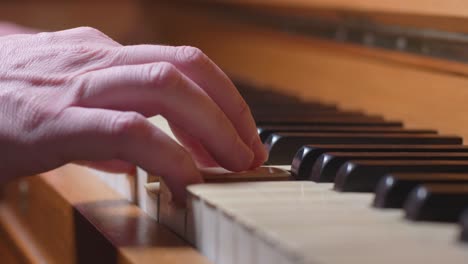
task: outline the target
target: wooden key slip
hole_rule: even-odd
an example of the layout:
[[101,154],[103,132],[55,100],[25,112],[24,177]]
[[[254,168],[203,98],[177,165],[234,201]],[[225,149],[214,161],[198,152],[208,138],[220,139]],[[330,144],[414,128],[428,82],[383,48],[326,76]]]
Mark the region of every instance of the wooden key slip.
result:
[[[172,194],[162,179],[160,182],[160,188],[157,193],[159,204],[158,217],[159,221],[168,227],[177,234],[194,245],[195,239],[195,232],[192,227],[193,225],[193,213],[190,202],[188,203],[186,208],[175,205],[172,201]],[[234,172],[230,172],[221,168],[207,168],[202,170],[202,173],[205,183],[217,183],[221,184],[226,183],[251,182],[262,181],[285,181],[290,180],[290,174],[288,171],[274,167],[260,167],[254,170],[236,173]],[[146,185],[151,187],[151,183]],[[151,190],[147,187],[147,191]]]

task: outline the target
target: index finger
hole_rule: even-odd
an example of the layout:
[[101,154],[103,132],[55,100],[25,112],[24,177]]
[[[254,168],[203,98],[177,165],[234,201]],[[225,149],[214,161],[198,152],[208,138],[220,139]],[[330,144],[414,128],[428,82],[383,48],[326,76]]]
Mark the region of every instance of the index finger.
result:
[[255,158],[252,167],[260,166],[266,159],[267,153],[258,135],[255,122],[248,106],[234,85],[225,73],[201,51],[197,48],[185,46],[180,47],[145,45],[139,45],[119,48],[119,52],[122,56],[118,56],[117,60],[121,59],[120,63],[127,64],[139,64],[160,61],[165,61],[170,63],[177,67],[181,72],[196,83],[207,93],[226,115],[233,125],[241,138],[252,150],[255,154]]

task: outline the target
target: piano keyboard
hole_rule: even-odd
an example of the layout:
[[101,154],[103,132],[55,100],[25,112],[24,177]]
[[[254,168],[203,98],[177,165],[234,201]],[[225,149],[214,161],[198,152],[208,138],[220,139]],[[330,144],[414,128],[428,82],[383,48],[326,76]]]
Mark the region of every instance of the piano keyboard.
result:
[[[181,208],[171,204],[171,195],[163,181],[140,170],[134,184],[126,182],[122,192],[151,216],[191,243],[214,263],[320,263],[324,264],[357,263],[467,263],[468,254],[468,229],[468,146],[462,145],[463,138],[455,135],[440,135],[436,130],[428,128],[408,129],[399,120],[388,120],[378,115],[368,115],[359,111],[344,111],[333,105],[316,102],[307,103],[293,97],[252,88],[247,85],[238,85],[240,91],[248,103],[257,122],[258,132],[269,153],[268,166],[250,172],[234,173],[213,170],[204,172],[205,184],[189,186],[187,208]],[[170,134],[167,124],[158,119],[156,123]]]
[[457,225],[449,223],[412,222],[404,219],[401,209],[379,210],[369,207],[374,195],[370,193],[340,193],[334,191],[331,183],[293,182],[274,182],[198,185],[189,187],[191,195],[190,204],[194,219],[193,224],[196,231],[196,247],[214,263],[325,263],[336,264],[393,263],[465,263],[468,259],[468,248],[457,241],[459,230]]

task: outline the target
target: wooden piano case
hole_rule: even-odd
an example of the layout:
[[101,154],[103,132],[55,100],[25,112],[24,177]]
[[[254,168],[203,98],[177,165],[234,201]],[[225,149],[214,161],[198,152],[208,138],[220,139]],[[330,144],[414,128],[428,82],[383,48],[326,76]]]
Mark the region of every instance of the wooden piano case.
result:
[[[247,80],[265,88],[280,90],[310,100],[337,103],[348,109],[362,109],[369,113],[383,114],[388,118],[401,120],[411,127],[430,127],[445,133],[468,136],[468,57],[464,48],[468,43],[465,35],[468,31],[468,3],[454,0],[442,1],[428,0],[402,1],[320,0],[268,1],[264,0],[210,1],[117,1],[119,19],[114,23],[104,23],[97,13],[87,13],[88,22],[77,16],[61,17],[53,12],[45,23],[40,16],[26,16],[16,21],[47,27],[61,21],[68,26],[83,24],[93,25],[117,38],[129,43],[139,41],[198,46],[233,77]],[[19,257],[19,262],[47,263],[207,263],[206,259],[164,227],[157,223],[136,206],[114,191],[86,169],[71,164],[54,171],[9,183],[2,187],[2,199],[0,207],[1,233]],[[23,12],[33,14],[38,10],[48,10],[30,1],[22,1],[20,6],[8,1],[2,15],[7,18]],[[64,2],[42,1],[52,8],[62,5],[67,10],[91,10],[91,2],[68,1]],[[98,6],[112,6],[113,2],[100,1]],[[139,33],[137,39],[129,40],[132,31]]]

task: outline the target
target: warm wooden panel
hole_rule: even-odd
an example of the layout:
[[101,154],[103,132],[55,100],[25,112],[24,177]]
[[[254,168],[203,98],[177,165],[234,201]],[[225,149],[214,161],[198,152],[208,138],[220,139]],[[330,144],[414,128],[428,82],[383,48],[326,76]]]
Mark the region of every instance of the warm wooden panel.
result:
[[247,25],[225,21],[222,16],[202,12],[197,15],[186,10],[183,16],[177,16],[178,12],[172,12],[168,8],[160,18],[163,24],[165,16],[167,26],[171,21],[180,20],[181,24],[173,24],[170,31],[165,32],[169,42],[180,44],[188,44],[200,47],[227,71],[236,75],[261,83],[270,84],[307,99],[318,99],[324,101],[336,102],[345,107],[364,109],[372,113],[381,113],[389,118],[402,119],[410,126],[437,128],[446,133],[456,133],[468,138],[468,106],[468,82],[465,65],[426,59],[420,57],[375,50],[355,48],[349,46],[273,32]]
[[142,20],[142,4],[138,1],[131,0],[109,1],[65,1],[44,0],[40,1],[8,1],[1,4],[0,11],[0,21],[7,21],[47,31],[61,30],[81,26],[92,26],[104,32],[113,38],[125,43],[138,43],[147,41],[145,36],[152,35],[157,35],[157,26],[146,24]]
[[3,200],[0,207],[0,222],[11,238],[15,241],[17,246],[30,261],[40,263],[161,263],[192,263],[207,264],[206,259],[167,229],[156,222],[137,207],[113,191],[86,169],[73,165],[69,165],[49,173],[21,180],[6,187]]
[[[178,0],[174,1],[162,0],[158,2],[160,3],[165,2],[179,6],[179,12],[185,12],[187,7],[199,7],[226,10],[237,10],[241,9],[262,14],[272,14],[280,16],[331,19],[332,21],[339,20],[363,21],[370,25],[378,24],[423,29],[432,29],[450,32],[468,32],[468,27],[466,22],[468,19],[468,12],[458,9],[468,5],[459,1],[449,1],[446,3],[438,5],[430,1],[421,0],[415,1],[356,1],[334,0],[330,1],[314,0],[292,0],[294,1],[280,0],[267,1],[261,0],[220,0],[216,1],[212,0]],[[146,10],[150,6],[158,3],[147,1],[144,4]]]
[[[442,2],[437,0],[414,0],[410,1],[400,0],[329,0],[215,0],[205,0],[202,2],[209,2],[224,3],[239,4],[253,6],[280,7],[281,8],[320,8],[346,10],[365,12],[389,12],[405,14],[413,14],[437,16],[460,17],[468,17],[468,2],[461,0],[447,0]],[[192,1],[196,3],[201,1]]]
[[21,256],[20,252],[17,251],[14,244],[9,240],[7,235],[4,230],[0,230],[0,259],[1,259],[3,263],[14,264],[26,263],[25,259]]

